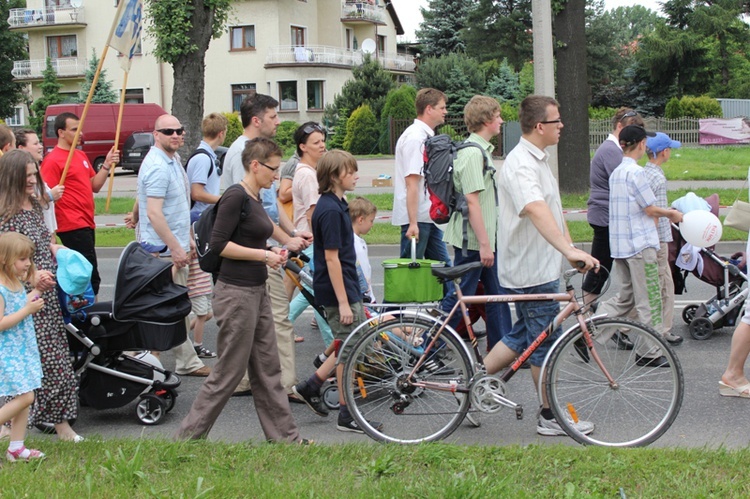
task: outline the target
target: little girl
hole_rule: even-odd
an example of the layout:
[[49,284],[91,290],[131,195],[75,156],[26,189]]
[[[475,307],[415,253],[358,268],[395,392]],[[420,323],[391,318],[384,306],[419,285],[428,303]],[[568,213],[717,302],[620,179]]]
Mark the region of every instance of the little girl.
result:
[[7,460],[13,462],[44,458],[44,454],[38,450],[25,448],[24,443],[30,407],[34,401],[34,390],[41,386],[42,370],[32,315],[42,309],[44,303],[40,296],[40,292],[36,289],[27,294],[24,289],[23,281],[33,280],[35,276],[35,269],[31,259],[35,249],[33,242],[26,236],[12,231],[0,235],[0,322],[0,396],[15,397],[0,408],[0,421],[11,421],[10,444],[6,453]]

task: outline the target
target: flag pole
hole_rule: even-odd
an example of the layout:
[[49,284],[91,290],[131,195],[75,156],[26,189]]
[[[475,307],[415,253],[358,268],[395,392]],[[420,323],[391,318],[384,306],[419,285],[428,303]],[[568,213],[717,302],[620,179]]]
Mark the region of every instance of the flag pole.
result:
[[[114,147],[118,151],[120,133],[125,101],[128,76],[127,70],[124,74],[119,110],[115,136]],[[106,202],[105,211],[109,213],[113,187],[115,164],[110,165],[109,178],[108,193]]]
[[88,110],[90,106],[106,56],[108,51],[109,45],[116,28],[118,20],[126,2],[120,1],[115,17],[98,65],[79,121],[79,125],[70,148],[62,174],[59,182],[60,186],[64,184],[72,159],[75,150],[78,144]]

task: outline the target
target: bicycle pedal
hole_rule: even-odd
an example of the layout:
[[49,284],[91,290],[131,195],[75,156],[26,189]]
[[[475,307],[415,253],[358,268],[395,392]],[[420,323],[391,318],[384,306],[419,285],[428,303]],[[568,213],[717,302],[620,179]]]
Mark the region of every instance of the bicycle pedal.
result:
[[517,405],[515,409],[516,415],[517,420],[522,420],[523,418],[523,407],[519,405]]

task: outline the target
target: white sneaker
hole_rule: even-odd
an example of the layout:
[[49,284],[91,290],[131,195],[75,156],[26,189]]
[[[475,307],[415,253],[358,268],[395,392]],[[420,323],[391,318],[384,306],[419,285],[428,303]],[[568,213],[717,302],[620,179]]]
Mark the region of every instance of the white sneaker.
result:
[[[567,436],[567,434],[555,419],[546,419],[540,416],[538,419],[537,434],[545,436]],[[594,424],[587,421],[580,421],[572,425],[582,434],[587,435],[593,432],[594,428]]]

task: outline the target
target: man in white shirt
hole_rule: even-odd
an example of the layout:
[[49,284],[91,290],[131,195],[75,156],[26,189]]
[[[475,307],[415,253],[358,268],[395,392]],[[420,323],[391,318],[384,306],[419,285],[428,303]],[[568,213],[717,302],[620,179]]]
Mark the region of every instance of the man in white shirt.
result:
[[436,127],[444,123],[446,112],[446,97],[444,93],[432,88],[424,88],[418,91],[416,98],[417,119],[403,133],[398,140],[395,153],[394,198],[392,224],[401,227],[401,258],[411,257],[411,238],[417,238],[417,258],[424,258],[451,263],[447,248],[443,240],[443,231],[434,225],[429,214],[430,202],[425,192],[422,170],[424,162],[424,142],[429,137],[434,136]]
[[[550,97],[533,95],[524,99],[519,108],[522,137],[519,143],[509,154],[499,171],[498,186],[498,233],[497,254],[499,283],[510,294],[558,293],[561,268],[561,254],[574,267],[579,261],[584,263],[583,272],[598,266],[598,261],[573,245],[563,214],[557,182],[548,164],[545,149],[558,143],[563,126],[557,101]],[[517,358],[553,319],[559,311],[559,303],[551,301],[541,302],[515,302],[517,320],[513,327],[490,352],[485,360],[488,373],[493,374],[514,362],[523,362]],[[543,393],[543,406],[538,421],[537,432],[542,435],[566,435],[555,419]],[[560,327],[529,357],[534,385],[538,387],[541,367],[547,352],[560,332]],[[587,434],[594,430],[590,422],[581,421],[576,424],[582,433]]]

